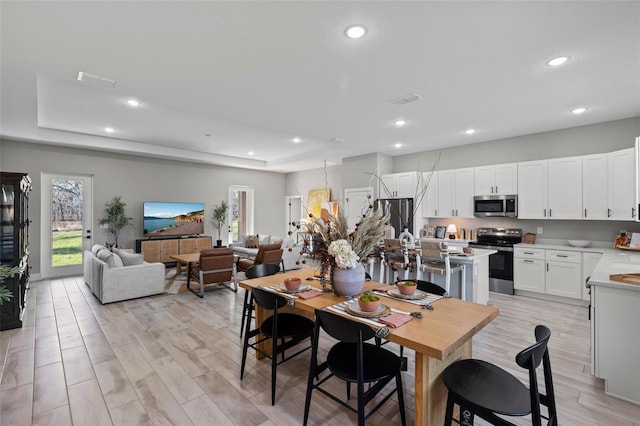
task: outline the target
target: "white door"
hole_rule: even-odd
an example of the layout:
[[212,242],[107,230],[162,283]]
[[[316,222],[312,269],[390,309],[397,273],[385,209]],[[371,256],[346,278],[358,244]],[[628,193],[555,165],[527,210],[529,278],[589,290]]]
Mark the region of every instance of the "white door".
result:
[[524,162],[518,164],[518,219],[542,219],[547,218],[547,160]]
[[455,216],[459,217],[474,218],[474,168],[466,168],[464,169],[457,169],[455,176]]
[[301,222],[304,217],[303,203],[303,199],[301,195],[297,195],[293,196],[285,196],[285,233],[284,235],[297,242],[297,238],[296,234],[300,231],[297,227]]
[[517,163],[511,163],[509,164],[505,164],[495,165],[493,176],[494,190],[496,194],[512,195],[517,193]]
[[584,156],[583,160],[583,218],[589,220],[607,220],[608,216],[608,154],[595,154]]
[[583,215],[582,206],[582,157],[573,157],[561,158],[548,160],[548,217],[552,219],[573,219],[577,220],[581,219]]
[[490,195],[494,194],[494,181],[493,183],[494,166],[485,166],[481,167],[476,167],[474,170],[474,195]]
[[42,189],[41,196],[41,272],[42,278],[46,278],[77,275],[83,275],[83,250],[90,250],[93,243],[92,232],[92,176],[65,175],[46,173],[42,173],[41,178]]
[[364,187],[362,188],[355,188],[345,189],[345,200],[344,204],[345,208],[345,215],[347,219],[348,228],[349,232],[355,230],[355,225],[359,222],[363,215],[368,211],[369,207],[373,202],[373,187]]
[[438,217],[451,217],[455,216],[455,170],[446,170],[438,172]]
[[635,221],[637,216],[637,205],[635,202],[636,195],[635,180],[635,152],[633,147],[627,149],[613,152],[608,154],[609,156],[608,170],[609,176],[609,198],[610,220],[631,220]]
[[229,232],[228,243],[233,243],[242,242],[244,235],[253,234],[254,222],[254,192],[253,187],[245,186],[233,185],[229,187]]
[[423,176],[424,185],[426,186],[426,191],[421,202],[422,216],[426,218],[437,217],[438,215],[438,176],[439,174],[436,170],[431,172],[425,172]]

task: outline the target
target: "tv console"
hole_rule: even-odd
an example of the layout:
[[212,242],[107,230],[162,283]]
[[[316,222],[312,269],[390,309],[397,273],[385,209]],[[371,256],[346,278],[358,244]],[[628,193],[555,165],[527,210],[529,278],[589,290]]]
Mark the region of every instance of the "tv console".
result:
[[196,237],[192,236],[176,236],[172,237],[168,236],[154,238],[140,239],[136,239],[136,253],[142,253],[146,262],[154,262],[171,263],[176,262],[169,256],[181,254],[198,253],[204,249],[212,248],[212,237],[208,236],[200,236]]

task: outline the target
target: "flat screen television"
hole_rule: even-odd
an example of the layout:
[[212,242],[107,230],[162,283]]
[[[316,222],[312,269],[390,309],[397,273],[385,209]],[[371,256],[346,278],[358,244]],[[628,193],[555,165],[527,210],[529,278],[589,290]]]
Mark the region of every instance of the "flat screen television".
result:
[[204,203],[159,202],[143,202],[144,217],[143,222],[143,232],[146,237],[175,236],[204,234]]

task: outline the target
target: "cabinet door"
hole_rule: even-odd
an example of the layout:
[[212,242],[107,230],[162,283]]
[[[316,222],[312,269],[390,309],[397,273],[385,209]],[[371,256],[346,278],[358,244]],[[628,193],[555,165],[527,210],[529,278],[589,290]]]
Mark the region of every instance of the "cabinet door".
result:
[[451,217],[455,216],[455,170],[447,170],[445,171],[440,171],[438,174],[438,217]]
[[631,148],[623,150],[609,153],[608,159],[609,193],[609,198],[610,220],[635,220],[637,215],[637,206],[635,203],[636,192],[635,183],[635,162],[634,149]]
[[514,289],[523,290],[541,293],[545,293],[545,276],[544,261],[540,259],[514,258]]
[[174,261],[170,256],[179,254],[179,239],[168,239],[166,240],[160,240],[162,253],[161,258],[161,262],[165,263]]
[[423,217],[438,217],[438,172],[434,171],[435,172],[425,172],[423,182],[427,185],[427,189],[423,198],[421,208]]
[[580,263],[573,263],[554,261],[547,261],[546,282],[546,293],[554,295],[578,299],[582,297],[581,281],[582,273]]
[[379,198],[395,198],[397,190],[397,183],[396,185],[397,180],[395,174],[388,174],[380,176]]
[[474,170],[474,195],[490,195],[494,194],[494,181],[493,183],[494,166],[485,166],[481,167],[476,167]]
[[583,218],[594,220],[607,220],[608,216],[608,154],[596,154],[594,155],[588,155],[583,157]]
[[399,173],[395,174],[396,186],[396,197],[401,198],[416,198],[416,185],[415,172],[408,172],[406,173]]
[[585,285],[586,281],[590,276],[602,256],[602,253],[590,253],[584,252],[582,260],[582,299],[588,301],[590,300],[589,292]]
[[146,262],[153,263],[162,262],[162,245],[161,241],[148,240],[150,241],[141,241],[141,252]]
[[581,219],[583,215],[582,210],[582,156],[548,160],[548,217],[551,219]]
[[545,219],[547,216],[547,160],[524,162],[518,164],[518,219]]
[[455,216],[459,217],[472,218],[474,217],[474,207],[473,203],[474,191],[474,168],[467,168],[465,169],[457,169],[455,175]]
[[509,195],[517,194],[518,187],[517,186],[518,179],[517,178],[517,163],[512,163],[508,164],[494,165],[493,176],[493,188],[496,194]]

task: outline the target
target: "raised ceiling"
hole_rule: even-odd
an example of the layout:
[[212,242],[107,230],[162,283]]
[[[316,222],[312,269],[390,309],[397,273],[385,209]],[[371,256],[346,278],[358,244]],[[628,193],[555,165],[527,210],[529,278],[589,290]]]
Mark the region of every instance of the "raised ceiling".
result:
[[[0,136],[11,139],[281,172],[304,170],[341,162],[343,158],[374,152],[397,155],[640,116],[640,1],[441,1],[348,1],[112,2],[2,1],[0,5],[1,33],[1,107]],[[105,88],[76,80],[79,71],[117,81],[114,88]],[[366,25],[369,33],[357,40],[345,38],[344,29],[355,22]],[[560,55],[571,56],[565,65],[555,68],[544,65],[547,60]],[[390,100],[410,94],[421,95],[419,101],[398,105]],[[588,108],[584,114],[574,115],[571,110],[582,105]],[[132,108],[125,101],[136,98],[142,105]],[[402,128],[393,124],[398,117],[408,121]],[[464,133],[469,127],[478,130],[472,136]]]

